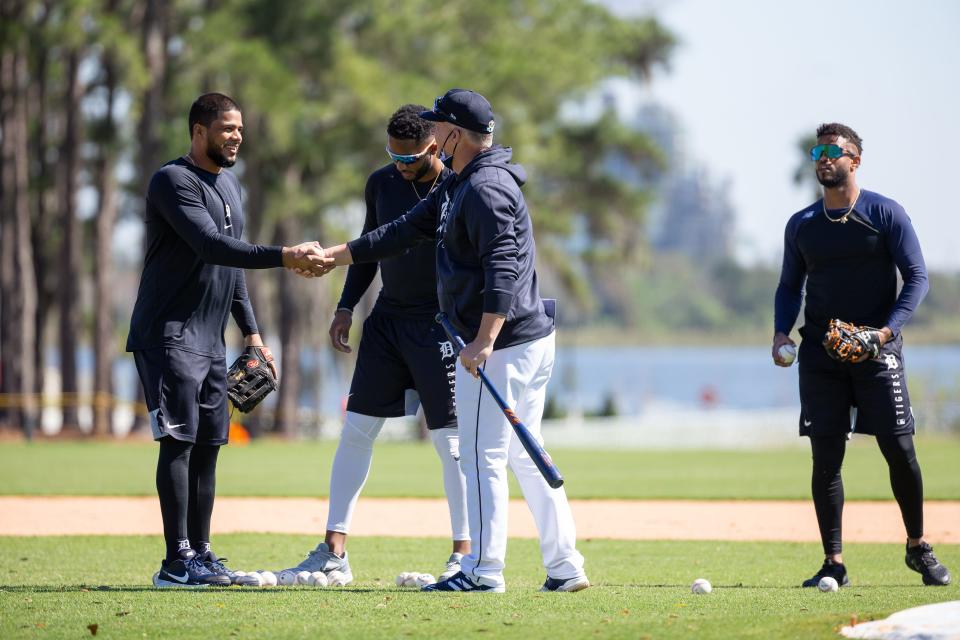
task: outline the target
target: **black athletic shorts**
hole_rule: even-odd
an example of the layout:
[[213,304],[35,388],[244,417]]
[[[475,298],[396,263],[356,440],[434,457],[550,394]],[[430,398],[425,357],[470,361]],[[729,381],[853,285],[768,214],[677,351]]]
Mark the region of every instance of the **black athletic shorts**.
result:
[[801,413],[799,425],[801,436],[826,436],[841,435],[850,431],[873,435],[905,435],[915,433],[915,425],[909,398],[902,354],[902,339],[899,335],[892,341],[883,346],[879,357],[854,364],[839,363],[830,357],[821,344],[822,336],[812,335],[802,340],[798,354]]
[[456,426],[455,395],[455,369],[457,360],[452,345],[440,326],[431,318],[407,318],[374,311],[365,321],[347,404],[348,411],[375,417],[396,417],[415,414],[418,404],[422,405],[427,425],[431,429]]
[[227,368],[225,358],[200,355],[174,348],[157,348],[134,352],[134,358],[143,387],[154,439],[170,436],[176,439],[206,445],[223,445],[228,442],[229,420],[226,391],[226,378]]

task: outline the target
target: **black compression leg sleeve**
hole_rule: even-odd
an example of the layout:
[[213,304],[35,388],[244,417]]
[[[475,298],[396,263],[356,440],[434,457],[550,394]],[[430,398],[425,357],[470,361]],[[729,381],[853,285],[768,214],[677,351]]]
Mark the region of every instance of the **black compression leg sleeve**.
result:
[[188,517],[189,471],[192,443],[182,441],[168,436],[161,439],[156,475],[156,485],[160,503],[166,547],[166,560],[177,559],[180,541],[188,538]]
[[219,449],[219,445],[195,445],[190,460],[189,518],[188,522],[190,538],[198,552],[206,551],[202,547],[210,542],[210,525],[214,503],[216,478],[216,468]]
[[877,436],[877,442],[887,462],[892,490],[900,508],[908,538],[921,538],[923,534],[923,488],[921,471],[917,459],[912,434],[897,436]]
[[824,552],[826,555],[839,554],[842,550],[842,514],[844,503],[844,492],[841,474],[841,468],[845,452],[846,435],[830,437],[810,437],[813,459],[813,467],[811,489]]

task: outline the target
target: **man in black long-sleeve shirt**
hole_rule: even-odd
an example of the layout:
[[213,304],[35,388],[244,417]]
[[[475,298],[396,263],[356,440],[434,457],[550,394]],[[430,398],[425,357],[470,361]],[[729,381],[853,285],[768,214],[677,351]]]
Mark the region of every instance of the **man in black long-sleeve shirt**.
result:
[[[906,565],[922,574],[924,585],[949,584],[950,575],[923,538],[923,494],[921,472],[913,444],[915,426],[907,388],[900,331],[928,291],[927,275],[921,248],[909,218],[901,205],[875,192],[860,189],[855,178],[862,156],[862,140],[852,128],[838,123],[821,124],[811,155],[825,196],[792,216],[786,225],[783,265],[775,300],[775,333],[771,350],[775,365],[790,366],[792,358],[784,359],[781,349],[794,344],[789,335],[800,310],[806,284],[804,323],[800,330],[799,373],[801,407],[800,434],[810,437],[813,458],[812,491],[825,557],[822,567],[801,585],[814,588],[826,576],[843,586],[849,582],[842,556],[841,519],[844,499],[841,468],[851,424],[851,410],[855,410],[855,431],[874,436],[888,464],[893,492],[900,508],[907,534]],[[832,318],[875,327],[881,343],[876,356],[849,363],[831,360],[821,342]],[[899,270],[904,283],[898,295],[896,274]]]
[[290,247],[257,246],[240,240],[244,224],[239,183],[233,173],[222,170],[235,164],[243,132],[242,115],[236,103],[224,94],[201,95],[191,107],[189,118],[191,149],[187,155],[172,161],[156,172],[149,183],[145,214],[147,249],[137,298],[132,315],[126,350],[133,352],[150,414],[153,434],[160,446],[156,478],[167,550],[165,558],[153,579],[154,586],[190,586],[252,584],[254,579],[235,576],[210,549],[210,522],[214,499],[216,463],[220,445],[227,444],[229,424],[226,395],[225,328],[230,313],[243,333],[246,346],[259,346],[272,363],[272,356],[262,342],[246,289],[243,268],[291,267],[321,275],[322,252],[316,242]]
[[[347,404],[344,424],[331,473],[329,506],[325,540],[298,565],[287,571],[342,571],[350,581],[352,577],[345,546],[356,502],[370,470],[374,442],[387,418],[415,413],[418,404],[422,406],[430,437],[440,458],[451,521],[453,548],[441,580],[459,571],[461,558],[470,551],[464,477],[459,467],[459,444],[454,397],[455,356],[434,317],[438,311],[435,252],[429,244],[422,244],[398,255],[378,262],[351,265],[329,333],[334,349],[348,354],[351,350],[347,343],[354,308],[374,280],[379,266],[383,285],[372,313],[365,321]],[[404,105],[393,114],[387,126],[387,152],[392,162],[369,175],[365,190],[366,216],[362,233],[367,233],[400,217],[421,202],[452,172],[439,160],[433,124],[420,118],[423,105]]]

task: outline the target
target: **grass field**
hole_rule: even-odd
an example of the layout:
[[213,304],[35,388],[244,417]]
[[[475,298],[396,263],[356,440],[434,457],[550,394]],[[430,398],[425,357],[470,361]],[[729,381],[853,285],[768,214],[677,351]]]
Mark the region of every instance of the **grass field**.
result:
[[[550,448],[551,453],[567,479],[567,494],[574,498],[665,499],[809,499],[810,453],[805,447],[758,451],[597,451]],[[154,472],[157,450],[154,443],[50,442],[0,444],[0,495],[155,495]],[[221,454],[218,470],[218,496],[326,496],[335,442],[297,442],[258,441],[247,447],[228,446]],[[378,442],[371,474],[363,494],[367,496],[396,497],[442,497],[439,462],[430,444]],[[862,436],[852,441],[843,467],[847,500],[888,500],[892,498],[885,464],[873,439]],[[960,474],[955,473],[960,451],[959,439],[918,440],[917,448],[924,474],[925,496],[932,500],[960,499]],[[514,483],[510,493],[520,495]]]
[[[98,638],[164,637],[171,638],[338,638],[477,637],[500,638],[835,638],[834,629],[856,616],[861,621],[884,617],[901,608],[960,598],[957,586],[934,588],[920,586],[919,576],[905,569],[900,545],[849,545],[845,552],[854,586],[829,595],[795,586],[819,566],[818,545],[769,543],[582,541],[581,546],[594,587],[578,594],[543,594],[536,591],[544,576],[534,540],[511,541],[506,594],[423,594],[393,587],[394,576],[404,570],[439,572],[449,544],[441,540],[356,539],[351,542],[352,564],[359,581],[345,589],[283,588],[243,590],[238,587],[197,592],[157,591],[146,586],[158,563],[159,537],[0,538],[0,638],[89,638],[88,625],[98,624]],[[215,538],[221,553],[231,557],[236,568],[278,568],[295,563],[317,541],[303,536],[226,535]],[[688,590],[695,577],[707,577],[715,585],[713,594],[694,596]],[[960,546],[943,545],[937,548],[943,562],[960,567]]]

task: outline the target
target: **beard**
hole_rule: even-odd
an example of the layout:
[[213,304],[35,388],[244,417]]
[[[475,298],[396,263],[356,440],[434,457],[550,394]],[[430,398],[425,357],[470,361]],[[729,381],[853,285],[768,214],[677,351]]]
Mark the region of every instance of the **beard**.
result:
[[849,179],[849,172],[843,171],[839,168],[835,168],[832,175],[825,177],[821,176],[820,172],[816,173],[817,180],[824,188],[835,188],[845,186]]
[[229,168],[235,165],[236,161],[236,157],[232,160],[228,159],[224,154],[221,147],[210,144],[209,143],[206,152],[207,157],[218,166],[222,168]]

